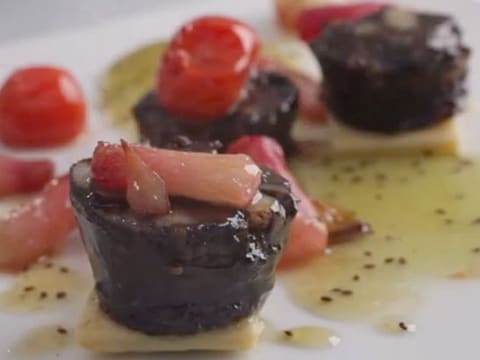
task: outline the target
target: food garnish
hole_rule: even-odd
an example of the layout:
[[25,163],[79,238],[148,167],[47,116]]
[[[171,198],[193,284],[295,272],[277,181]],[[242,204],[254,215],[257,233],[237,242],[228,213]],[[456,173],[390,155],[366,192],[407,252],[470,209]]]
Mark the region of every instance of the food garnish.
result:
[[[192,199],[239,208],[243,208],[249,205],[255,195],[261,180],[261,172],[257,165],[246,155],[217,155],[206,153],[193,153],[153,148],[139,145],[130,145],[143,161],[164,180],[169,195],[182,196]],[[96,147],[92,161],[92,182],[104,191],[123,192],[127,189],[127,179],[125,157],[120,145],[100,142]],[[192,182],[193,177],[196,181]]]
[[342,5],[326,5],[307,9],[301,12],[296,25],[299,36],[305,41],[310,42],[320,37],[324,28],[331,22],[338,21],[353,21],[358,20],[379,11],[387,5],[376,2],[363,2],[359,3]]
[[151,168],[144,162],[136,152],[128,143],[122,140],[121,143],[125,159],[125,163],[127,183],[126,198],[131,209],[140,214],[147,215],[166,215],[170,210],[170,204],[166,187],[164,180]]
[[0,268],[11,270],[18,270],[28,265],[42,256],[51,254],[63,244],[69,234],[76,226],[75,217],[71,208],[69,197],[69,178],[65,176],[51,181],[36,198],[11,213],[6,219],[0,220]]
[[0,155],[0,197],[35,192],[40,190],[53,178],[54,170],[54,164],[49,160],[21,160],[10,156]]
[[310,199],[303,191],[297,183],[287,166],[283,151],[280,145],[274,140],[270,138],[261,136],[244,136],[230,145],[228,149],[228,153],[240,153],[247,154],[256,162],[260,165],[265,166],[283,176],[290,184],[292,192],[298,201],[298,208],[299,212],[292,223],[292,229],[287,248],[280,262],[280,267],[284,268],[301,264],[322,253],[327,243],[328,233],[325,224],[318,219],[318,215],[316,207]]
[[35,147],[45,147],[63,144],[72,140],[85,128],[86,120],[86,109],[85,100],[80,86],[71,73],[63,69],[53,67],[40,66],[19,69],[8,78],[0,90],[0,139],[9,146],[26,148]]
[[256,60],[259,50],[259,41],[254,30],[247,25],[231,18],[207,16],[196,19],[184,25],[173,37],[168,48],[163,56],[158,72],[156,84],[156,91],[160,104],[171,113],[186,119],[202,121],[215,119],[224,115],[239,98],[241,90],[250,72],[251,67]]

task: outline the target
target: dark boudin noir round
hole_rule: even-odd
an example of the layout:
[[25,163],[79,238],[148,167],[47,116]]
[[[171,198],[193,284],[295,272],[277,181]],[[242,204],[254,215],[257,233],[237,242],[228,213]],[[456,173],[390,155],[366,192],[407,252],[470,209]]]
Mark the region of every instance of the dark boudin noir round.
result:
[[90,160],[84,160],[74,165],[71,170],[71,198],[94,274],[100,306],[112,319],[130,328],[149,334],[191,334],[201,331],[223,327],[254,314],[263,304],[274,283],[274,270],[288,238],[290,224],[296,213],[295,202],[291,195],[288,183],[283,178],[264,170],[258,194],[250,206],[244,209],[228,208],[182,198],[170,198],[172,211],[165,216],[153,217],[143,217],[135,214],[128,206],[124,198],[96,191],[90,181]]
[[193,140],[208,141],[219,140],[225,148],[233,141],[242,136],[255,134],[271,136],[281,143],[287,152],[293,149],[293,142],[290,136],[290,131],[297,114],[298,106],[298,93],[296,88],[290,80],[280,74],[260,71],[252,75],[246,83],[241,100],[233,106],[230,112],[221,118],[206,122],[191,121],[187,119],[181,119],[167,112],[158,102],[156,94],[152,92],[147,93],[138,103],[133,110],[142,138],[155,147],[171,148],[177,135],[184,135]]
[[356,22],[334,22],[328,25],[320,37],[311,44],[313,50],[320,63],[324,76],[324,95],[329,111],[341,122],[356,128],[383,133],[395,133],[424,128],[446,120],[458,110],[459,102],[465,93],[464,81],[467,74],[467,63],[471,51],[463,45],[460,28],[450,16],[418,13],[392,7],[388,7],[382,11]]

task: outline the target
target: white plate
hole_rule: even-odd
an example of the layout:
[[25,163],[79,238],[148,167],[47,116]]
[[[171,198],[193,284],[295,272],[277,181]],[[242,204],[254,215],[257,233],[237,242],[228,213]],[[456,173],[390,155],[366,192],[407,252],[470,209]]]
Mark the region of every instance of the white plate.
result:
[[[33,155],[48,155],[57,160],[60,173],[65,172],[71,162],[90,154],[96,140],[114,140],[126,135],[107,127],[100,114],[95,108],[97,80],[102,71],[115,59],[129,50],[153,39],[168,36],[179,24],[195,15],[209,13],[220,13],[235,16],[249,22],[265,35],[272,35],[274,31],[271,4],[269,0],[245,0],[239,1],[205,0],[185,3],[173,2],[143,15],[75,31],[56,34],[9,44],[0,48],[0,80],[17,67],[34,63],[57,64],[72,70],[80,81],[87,94],[90,105],[90,131],[87,137],[67,148],[38,152]],[[248,354],[233,356],[222,354],[154,355],[160,359],[205,359],[209,358],[224,359],[236,358],[261,359],[342,359],[433,359],[437,360],[458,358],[464,360],[478,359],[478,336],[480,287],[478,282],[466,281],[453,284],[438,283],[424,290],[422,303],[416,318],[418,329],[416,335],[396,337],[377,334],[364,324],[333,323],[312,316],[290,303],[279,283],[261,314],[281,328],[306,325],[325,325],[336,329],[342,340],[338,347],[328,350],[304,350],[264,343]],[[9,351],[15,342],[21,339],[28,329],[44,324],[56,323],[73,326],[79,311],[78,307],[72,306],[48,312],[22,315],[0,313],[0,359],[16,358]],[[480,50],[479,21],[480,3],[469,0],[415,0],[401,2],[414,3],[419,7],[453,13],[465,29],[467,43],[476,51]],[[480,120],[476,116],[475,102],[480,98],[480,63],[474,55],[471,77],[471,101],[462,132],[467,152],[480,152],[480,144],[475,138],[480,135]],[[105,359],[75,347],[71,347],[42,357],[47,360],[60,358],[72,360]],[[80,267],[88,268],[77,243],[69,252],[71,259]],[[0,288],[6,287],[11,279],[5,277],[0,280]],[[141,359],[153,357],[129,356],[128,359]],[[0,153],[6,153],[7,149],[0,148]],[[33,154],[24,152],[25,157]]]

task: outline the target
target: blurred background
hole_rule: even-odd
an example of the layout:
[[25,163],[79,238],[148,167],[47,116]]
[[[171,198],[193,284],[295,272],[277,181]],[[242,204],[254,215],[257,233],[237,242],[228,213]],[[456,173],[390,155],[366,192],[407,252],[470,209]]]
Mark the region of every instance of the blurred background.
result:
[[70,29],[90,24],[101,22],[107,19],[113,19],[147,11],[149,9],[158,8],[179,1],[187,4],[193,0],[70,0],[0,0],[0,44],[25,37],[44,34],[49,32]]

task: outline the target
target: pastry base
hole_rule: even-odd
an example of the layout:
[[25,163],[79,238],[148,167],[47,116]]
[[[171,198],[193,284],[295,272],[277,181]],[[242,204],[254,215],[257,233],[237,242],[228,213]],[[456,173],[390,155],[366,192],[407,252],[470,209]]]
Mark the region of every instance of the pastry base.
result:
[[172,335],[150,336],[123,326],[113,321],[100,308],[96,297],[93,293],[88,299],[76,332],[78,342],[81,346],[98,353],[131,353],[184,351],[195,350],[218,351],[245,351],[255,346],[264,328],[263,322],[258,317],[253,317],[241,321],[224,329],[218,329],[192,335],[180,336]]

